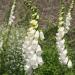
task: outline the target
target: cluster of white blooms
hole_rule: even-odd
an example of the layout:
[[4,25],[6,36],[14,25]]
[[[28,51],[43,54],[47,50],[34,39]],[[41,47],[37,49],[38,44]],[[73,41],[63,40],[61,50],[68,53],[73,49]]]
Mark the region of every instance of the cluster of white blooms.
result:
[[71,59],[70,61],[67,55],[67,50],[65,46],[65,41],[64,37],[65,33],[65,29],[62,25],[62,27],[59,27],[58,32],[57,34],[56,32],[56,43],[58,50],[59,55],[59,59],[62,64],[68,65],[68,68],[71,68],[72,66],[72,64]]
[[26,61],[26,65],[24,67],[26,71],[29,71],[30,69],[34,69],[38,68],[38,65],[42,65],[43,63],[43,61],[41,55],[42,51],[40,46],[38,42],[39,39],[43,40],[44,39],[44,35],[42,31],[38,31],[36,28],[38,27],[38,24],[36,20],[32,20],[31,19],[30,24],[33,26],[29,28],[27,33],[27,37],[26,35],[25,40],[23,44],[22,49],[23,54],[22,54],[25,61]]
[[74,0],[72,0],[72,2],[70,6],[70,8],[66,16],[65,27],[65,32],[67,33],[69,31],[71,23],[71,19],[72,19],[71,15],[71,11],[73,7],[74,3]]
[[11,9],[10,14],[9,20],[8,24],[11,25],[13,22],[15,18],[14,13],[14,12],[16,5],[16,1],[14,0],[14,2]]
[[68,14],[66,16],[65,27],[65,32],[67,33],[68,32],[70,28],[71,22],[70,22],[72,18],[71,15],[71,13],[69,11]]

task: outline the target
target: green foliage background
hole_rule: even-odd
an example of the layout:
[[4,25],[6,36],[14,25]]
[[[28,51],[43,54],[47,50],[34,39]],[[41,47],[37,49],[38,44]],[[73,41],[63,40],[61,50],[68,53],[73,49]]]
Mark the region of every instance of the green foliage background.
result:
[[[2,25],[0,25],[0,43],[3,39],[3,45],[1,49],[0,47],[0,74],[3,75],[25,75],[25,72],[23,67],[24,63],[22,59],[22,48],[21,50],[22,44],[23,43],[26,33],[26,31],[29,26],[29,21],[31,17],[31,12],[32,14],[30,7],[28,7],[34,5],[30,3],[32,5],[27,6],[25,5],[24,7],[25,13],[24,17],[23,15],[20,16],[23,16],[20,21],[10,27],[6,24],[8,23],[6,23]],[[72,69],[68,69],[67,66],[61,65],[58,59],[58,54],[56,46],[56,45],[55,41],[56,42],[55,38],[57,30],[57,23],[55,24],[50,23],[50,21],[48,21],[48,24],[46,28],[44,29],[43,30],[45,37],[44,41],[41,41],[39,42],[42,48],[43,52],[42,56],[44,61],[44,63],[41,67],[40,65],[39,68],[35,70],[33,70],[33,75],[75,75],[75,50],[74,52],[75,46],[75,42],[74,44],[75,39],[71,39],[70,37],[75,34],[75,30],[74,28],[69,31],[69,35],[68,33],[65,37],[66,37],[66,45],[68,49],[68,54],[71,59],[72,59],[73,63],[73,67]],[[9,13],[6,15],[9,15],[10,11]],[[9,31],[9,35],[8,33]]]

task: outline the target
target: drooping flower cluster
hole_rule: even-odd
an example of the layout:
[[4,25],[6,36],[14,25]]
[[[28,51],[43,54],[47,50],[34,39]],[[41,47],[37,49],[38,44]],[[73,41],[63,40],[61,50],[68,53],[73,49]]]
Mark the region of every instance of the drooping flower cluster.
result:
[[[40,36],[40,32],[39,31],[34,29],[32,27],[30,28],[29,29],[27,33],[27,37],[26,35],[25,39],[22,50],[24,51],[22,52],[26,54],[23,55],[25,60],[26,60],[26,64],[25,69],[28,70],[30,68],[36,69],[38,66],[38,64],[41,65],[43,64],[43,59],[42,61],[41,55],[42,51],[40,45],[38,44],[38,40]],[[42,38],[41,37],[41,39],[42,39]]]
[[43,63],[42,56],[41,58],[42,51],[41,46],[39,44],[39,39],[42,40],[44,39],[44,35],[42,31],[37,30],[38,26],[38,21],[34,19],[33,18],[30,22],[31,27],[29,28],[27,32],[27,37],[26,35],[25,40],[22,47],[23,47],[22,50],[23,54],[22,52],[23,58],[26,62],[26,65],[24,67],[26,71],[29,71],[30,69],[34,69],[38,68],[38,65],[42,65]]
[[74,1],[75,0],[72,0],[72,2],[70,6],[70,8],[66,16],[65,25],[64,23],[65,29],[65,31],[67,34],[70,28],[72,16],[71,18],[71,11],[73,7]]
[[[65,19],[61,16],[64,14],[63,11],[60,12],[59,22],[58,31],[56,34],[56,44],[58,51],[59,55],[59,59],[62,65],[63,64],[64,64],[68,66],[68,68],[72,68],[72,62],[69,58],[67,54],[68,53],[65,45],[65,41],[64,37],[65,35],[69,30],[70,22],[72,18],[71,17],[71,10],[73,6],[72,4],[73,4],[72,2],[71,7],[67,15],[66,16],[66,20],[64,24],[64,20],[62,19]],[[62,6],[62,10],[64,9]]]
[[15,16],[14,17],[14,12],[16,5],[16,0],[14,0],[14,2],[11,8],[9,20],[8,25],[10,25],[14,22]]
[[65,27],[65,32],[67,33],[68,32],[70,28],[71,22],[70,22],[72,18],[71,15],[71,13],[69,11],[68,14],[66,16]]
[[72,63],[68,56],[67,57],[67,53],[68,53],[66,48],[65,45],[65,41],[64,37],[65,33],[65,29],[62,25],[62,27],[59,27],[58,32],[56,35],[56,43],[58,50],[60,63],[63,64],[68,65],[69,69],[70,68],[72,67]]

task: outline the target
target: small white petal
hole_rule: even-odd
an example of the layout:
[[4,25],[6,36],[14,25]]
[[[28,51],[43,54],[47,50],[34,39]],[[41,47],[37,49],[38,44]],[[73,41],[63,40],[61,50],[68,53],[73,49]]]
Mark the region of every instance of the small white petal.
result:
[[63,63],[66,64],[67,64],[68,60],[68,57],[67,57],[63,59]]

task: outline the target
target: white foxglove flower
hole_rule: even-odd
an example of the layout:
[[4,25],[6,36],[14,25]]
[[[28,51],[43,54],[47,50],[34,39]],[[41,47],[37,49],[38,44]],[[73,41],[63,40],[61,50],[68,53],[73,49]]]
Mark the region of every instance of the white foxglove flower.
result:
[[44,40],[45,36],[44,38],[44,34],[41,30],[40,32],[40,39],[43,40]]
[[[70,7],[66,16],[66,18],[65,22],[64,22],[63,18],[64,20],[63,15],[61,15],[65,12],[61,11],[60,14],[59,20],[59,24],[58,28],[59,26],[58,31],[56,34],[56,44],[58,51],[59,55],[59,59],[61,63],[67,65],[69,67],[67,68],[72,68],[72,62],[73,61],[69,60],[69,58],[67,54],[67,50],[65,46],[65,44],[64,35],[69,31],[71,23],[71,19],[72,19],[71,15],[71,11],[73,7],[74,3],[74,0],[72,0]],[[63,7],[62,6],[62,8],[63,8]],[[62,14],[61,14],[61,13],[62,13]]]
[[67,49],[63,50],[63,54],[66,55],[67,55],[67,50],[65,50]]
[[42,58],[40,57],[38,57],[37,60],[38,64],[41,65],[44,63]]
[[57,35],[56,39],[59,40],[65,35],[65,34],[64,30],[63,32],[60,32],[56,33],[56,37]]
[[37,46],[36,54],[39,56],[43,53],[42,52],[40,45]]
[[[66,20],[64,24],[63,17],[60,17],[59,20],[60,21],[59,24],[58,32],[56,34],[56,44],[58,51],[59,55],[59,59],[62,64],[68,65],[68,68],[71,68],[72,67],[72,63],[70,59],[69,61],[69,57],[67,56],[67,52],[68,53],[66,48],[65,45],[65,41],[64,37],[67,32],[69,31],[70,27],[68,27],[72,24],[70,22],[72,18],[71,15],[70,11],[71,9],[70,7],[70,9],[67,15],[66,16]],[[63,26],[61,25],[66,24]]]
[[39,38],[39,33],[38,29],[35,33],[34,38],[37,39]]
[[67,55],[67,49],[65,47],[65,42],[64,35],[66,34],[65,29],[65,27],[63,26],[58,28],[58,33],[56,33],[56,45],[58,50],[59,56],[59,60],[61,64],[63,64],[68,65],[68,61],[69,59]]
[[68,62],[68,68],[72,68],[72,61],[70,59]]
[[[22,55],[25,62],[26,62],[24,68],[26,71],[28,75],[31,75],[32,69],[34,69],[38,68],[38,65],[42,65],[43,63],[42,56],[41,58],[42,51],[41,46],[39,44],[39,37],[41,40],[45,39],[44,38],[43,32],[39,32],[37,29],[38,27],[38,23],[37,19],[40,17],[36,14],[38,13],[35,13],[31,16],[34,17],[36,16],[36,21],[35,19],[32,19],[30,22],[31,27],[29,28],[27,32],[27,36],[25,38],[24,42],[22,46]],[[42,38],[40,38],[40,37],[41,37]]]
[[68,62],[68,55],[64,60],[63,58],[63,63],[66,65]]

